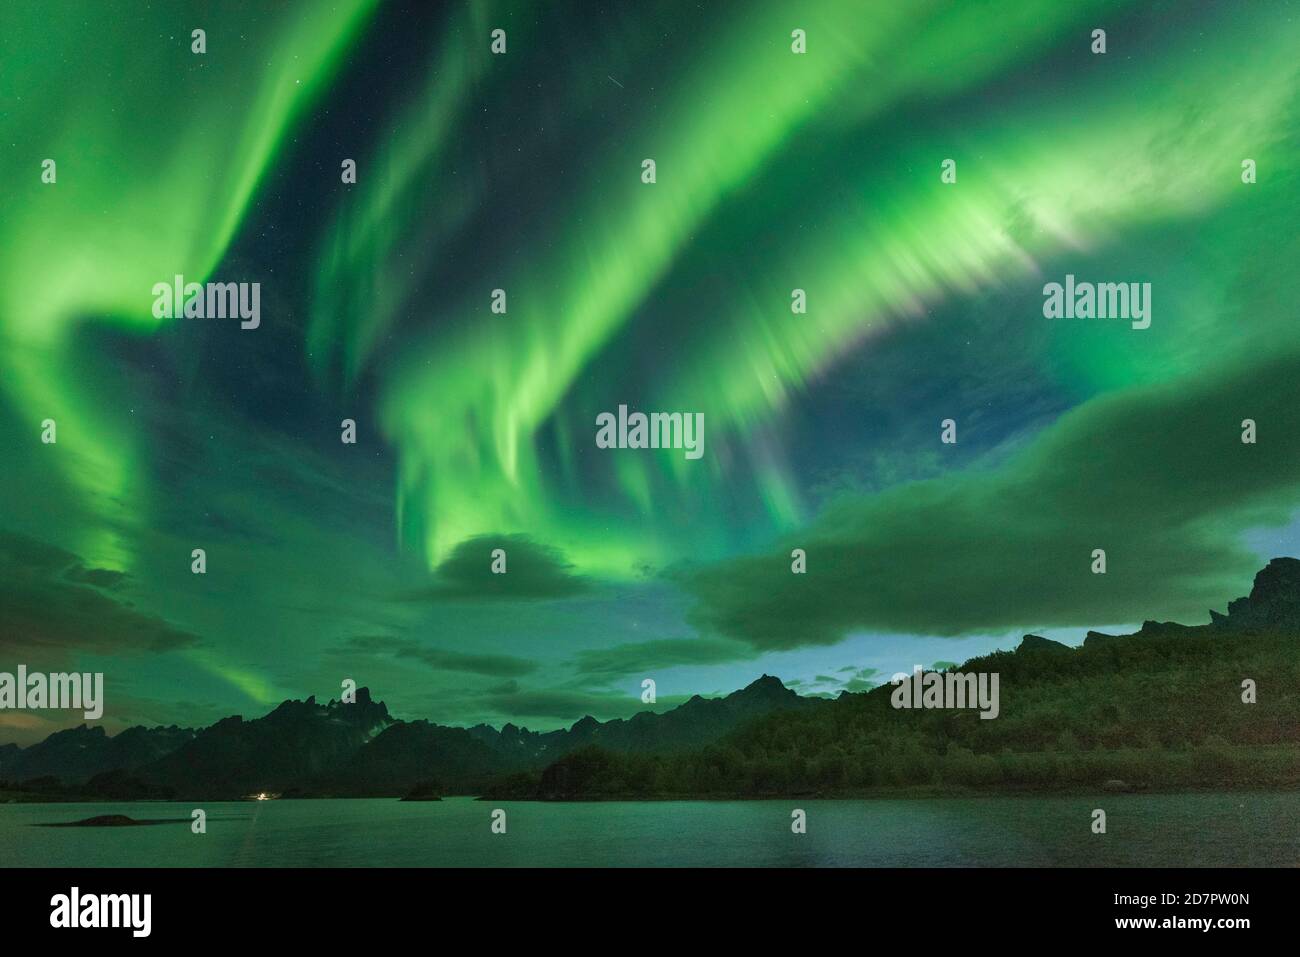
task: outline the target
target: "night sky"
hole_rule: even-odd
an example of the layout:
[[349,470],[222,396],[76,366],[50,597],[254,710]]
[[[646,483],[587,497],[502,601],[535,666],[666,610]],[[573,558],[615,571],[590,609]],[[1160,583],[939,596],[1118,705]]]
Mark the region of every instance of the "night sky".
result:
[[[643,678],[658,682],[657,711],[774,673],[803,694],[865,689],[899,671],[1011,647],[1028,631],[1068,641],[1152,619],[1199,623],[1243,593],[1268,557],[1300,553],[1300,57],[1300,5],[1290,2],[683,2],[575,3],[177,2],[101,4],[59,0],[0,6],[0,669],[104,671],[107,728],[259,715],[286,697],[338,697],[345,677],[367,686],[399,717],[544,728],[638,712]],[[596,447],[596,416],[619,408],[704,413],[704,455]],[[1151,282],[1152,323],[1043,317],[1043,286],[1069,274],[1091,282]],[[180,274],[188,281],[260,282],[261,327],[244,330],[235,319],[155,318],[151,288]],[[0,712],[0,741],[30,742],[81,720],[79,713]],[[508,574],[490,573],[492,549],[506,549]],[[807,574],[791,574],[791,549],[807,551]],[[191,574],[193,548],[206,549],[207,574]],[[339,441],[345,418],[356,420],[357,444]],[[1107,551],[1107,574],[1092,574],[1094,548]],[[940,442],[942,420],[956,422],[957,443]],[[193,29],[205,29],[207,53],[191,52]],[[356,160],[357,183],[341,182],[343,160]]]

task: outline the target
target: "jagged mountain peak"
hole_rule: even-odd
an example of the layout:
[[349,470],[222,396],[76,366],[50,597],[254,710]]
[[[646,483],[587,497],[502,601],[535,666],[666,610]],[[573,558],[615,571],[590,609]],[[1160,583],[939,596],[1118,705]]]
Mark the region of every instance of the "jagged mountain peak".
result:
[[741,694],[751,692],[784,692],[789,690],[778,677],[764,673],[744,688],[733,694]]
[[1300,560],[1290,557],[1276,557],[1255,575],[1250,595],[1229,602],[1227,616],[1211,613],[1212,624],[1221,627],[1291,627],[1300,625]]
[[1068,646],[1056,641],[1032,634],[1025,634],[1016,650],[1017,654],[1047,652],[1051,653],[1069,650]]

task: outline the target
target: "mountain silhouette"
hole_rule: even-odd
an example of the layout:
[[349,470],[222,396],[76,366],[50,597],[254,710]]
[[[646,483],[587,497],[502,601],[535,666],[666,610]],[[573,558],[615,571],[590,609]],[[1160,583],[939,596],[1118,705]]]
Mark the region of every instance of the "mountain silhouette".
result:
[[[673,710],[599,722],[589,714],[565,729],[538,733],[518,726],[455,728],[420,720],[398,721],[363,687],[353,703],[287,700],[262,718],[227,717],[204,729],[134,727],[114,737],[87,725],[57,732],[29,748],[0,747],[0,778],[49,794],[104,796],[231,798],[262,791],[308,796],[390,796],[471,793],[524,798],[832,794],[893,787],[1053,787],[1130,781],[1187,786],[1212,781],[1231,787],[1237,779],[1294,785],[1300,726],[1300,560],[1277,557],[1256,575],[1251,592],[1198,626],[1148,620],[1131,636],[1089,632],[1078,648],[1026,634],[1016,650],[973,658],[955,671],[999,674],[1003,699],[998,720],[981,721],[969,710],[900,711],[890,705],[891,685],[832,699],[801,697],[770,675],[722,698],[693,697]],[[1253,697],[1256,677],[1268,676],[1268,693]]]
[[1230,601],[1226,617],[1211,610],[1212,623],[1219,627],[1237,628],[1288,627],[1300,627],[1300,560],[1288,557],[1273,558],[1256,576],[1249,596]]
[[19,781],[52,776],[66,782],[81,783],[98,774],[116,770],[133,771],[177,750],[194,737],[195,731],[174,726],[156,728],[132,727],[110,738],[102,726],[81,726],[55,732],[42,741],[20,751],[16,749],[7,756],[0,747],[0,778]]
[[630,718],[601,722],[588,714],[565,730],[535,732],[507,723],[499,731],[483,724],[469,729],[449,728],[423,721],[394,723],[358,752],[338,774],[316,783],[319,789],[331,793],[366,794],[402,792],[431,777],[460,790],[473,790],[500,775],[540,767],[579,748],[595,744],[610,750],[651,754],[692,747],[718,739],[745,722],[778,710],[816,707],[823,699],[802,697],[786,688],[776,677],[764,675],[746,687],[721,698],[708,699],[697,696],[664,713],[643,711]]
[[441,726],[424,720],[394,721],[383,702],[374,701],[368,688],[358,688],[355,703],[287,700],[264,717],[248,720],[233,715],[203,729],[132,728],[110,738],[101,727],[80,727],[55,733],[24,751],[12,746],[0,778],[18,782],[52,778],[117,798],[134,786],[150,796],[232,798],[260,792],[316,796],[399,796],[431,780],[462,794],[512,772],[540,768],[557,757],[593,743],[615,750],[657,753],[713,741],[747,721],[776,710],[814,707],[823,700],[800,697],[766,674],[747,687],[719,699],[696,697],[661,715],[646,710],[633,717],[602,722],[588,715],[566,729],[539,733],[507,723],[499,730],[483,725],[468,729]]
[[22,750],[17,744],[9,744],[0,745],[0,779],[4,779],[9,769],[17,760],[18,756]]
[[486,788],[482,796],[494,799],[617,800],[879,795],[1025,791],[1118,792],[1149,789],[1296,788],[1300,778],[1300,561],[1281,557],[1257,573],[1251,592],[1199,627],[1151,620],[1129,636],[1089,632],[1080,648],[1026,634],[1015,651],[996,651],[945,670],[970,677],[998,675],[1000,710],[995,720],[982,720],[973,707],[897,708],[892,683],[859,693],[846,693],[818,708],[778,711],[748,721],[717,741],[687,750],[655,755],[588,745],[561,756],[540,771],[514,774]]
[[384,703],[373,701],[367,688],[359,688],[354,703],[331,702],[318,706],[313,695],[304,701],[287,700],[263,718],[245,721],[239,716],[228,717],[202,730],[178,749],[137,771],[141,780],[175,789],[179,796],[237,796],[253,792],[283,792],[298,788],[344,763],[393,721]]

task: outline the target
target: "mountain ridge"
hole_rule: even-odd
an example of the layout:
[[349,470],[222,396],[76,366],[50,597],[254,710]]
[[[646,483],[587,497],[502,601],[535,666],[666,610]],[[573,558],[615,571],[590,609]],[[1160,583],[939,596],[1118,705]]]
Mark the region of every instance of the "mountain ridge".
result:
[[[110,738],[101,727],[81,726],[56,732],[31,747],[0,746],[0,778],[21,782],[40,780],[50,790],[54,778],[73,788],[97,781],[120,795],[135,787],[151,796],[168,793],[212,799],[265,791],[305,796],[397,796],[410,790],[467,793],[498,788],[500,780],[515,779],[512,793],[524,796],[549,786],[557,793],[582,793],[583,782],[598,779],[621,761],[668,760],[753,733],[755,728],[817,724],[861,709],[875,709],[878,722],[895,720],[879,707],[889,694],[888,685],[831,699],[801,696],[766,673],[743,688],[716,699],[695,695],[674,709],[600,721],[587,714],[566,728],[537,733],[508,721],[501,726],[448,727],[424,720],[397,720],[362,687],[354,704],[288,699],[258,719],[232,714],[203,729],[132,727]],[[1251,635],[1289,641],[1300,631],[1300,559],[1275,558],[1256,574],[1249,595],[1228,602],[1226,615],[1212,610],[1208,625],[1148,621],[1128,636],[1089,631],[1080,647],[1072,647],[1028,633],[1015,650],[970,659],[961,670],[988,668],[1002,672],[1003,682],[1032,679],[1029,688],[1051,686],[1053,680],[1095,681],[1099,674],[1122,686],[1132,662],[1150,670],[1177,662],[1187,667],[1219,657],[1239,656]],[[1062,699],[1035,702],[1050,725],[1070,724]],[[1273,718],[1300,729],[1300,716],[1288,712]],[[1163,656],[1154,665],[1146,659],[1155,649]],[[920,723],[939,720],[927,714]]]
[[777,713],[754,720],[713,744],[670,756],[619,754],[594,746],[568,754],[538,772],[500,781],[482,796],[495,800],[611,800],[893,796],[1038,791],[1100,791],[1295,788],[1300,781],[1300,560],[1285,558],[1272,560],[1257,576],[1250,595],[1229,603],[1229,612],[1201,625],[1147,621],[1135,632],[1119,636],[1093,632],[1076,648],[1029,633],[1014,651],[995,651],[946,670],[1001,678],[998,720],[980,720],[971,706],[898,707],[893,700],[899,689],[888,685],[841,696],[817,711]]
[[601,721],[588,714],[567,728],[537,733],[507,721],[499,730],[485,724],[463,729],[422,720],[394,720],[383,702],[374,700],[368,687],[357,688],[355,704],[316,704],[316,697],[287,699],[259,718],[230,715],[200,729],[130,727],[110,737],[102,726],[83,725],[58,731],[25,749],[5,745],[0,777],[20,783],[41,779],[49,787],[53,778],[66,786],[79,786],[115,771],[114,786],[126,779],[181,795],[236,796],[261,792],[320,795],[398,794],[432,779],[458,789],[541,764],[561,754],[597,741],[610,748],[651,752],[689,746],[715,738],[744,721],[776,708],[812,707],[824,699],[800,696],[766,673],[746,687],[714,699],[697,695],[673,709]]

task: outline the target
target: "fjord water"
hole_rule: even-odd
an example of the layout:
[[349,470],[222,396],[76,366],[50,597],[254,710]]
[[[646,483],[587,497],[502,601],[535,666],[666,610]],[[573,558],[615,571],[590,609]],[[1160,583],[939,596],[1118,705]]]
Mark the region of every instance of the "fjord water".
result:
[[[1243,792],[1190,794],[720,802],[490,803],[463,797],[421,804],[386,800],[291,800],[197,805],[177,803],[0,804],[0,866],[250,866],[1035,866],[1293,866],[1300,862],[1300,792]],[[182,819],[178,822],[141,827],[51,828],[33,824],[75,821],[106,814],[124,814],[136,819]],[[188,822],[195,806],[207,811],[207,834],[193,835]],[[497,806],[507,811],[507,834],[491,834],[491,812]],[[807,811],[807,834],[791,833],[791,809]],[[1107,812],[1107,834],[1091,833],[1093,809]]]

